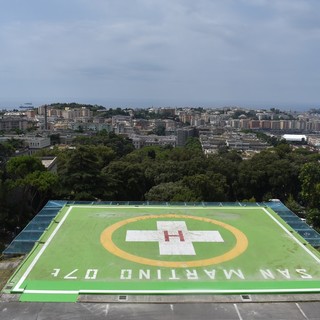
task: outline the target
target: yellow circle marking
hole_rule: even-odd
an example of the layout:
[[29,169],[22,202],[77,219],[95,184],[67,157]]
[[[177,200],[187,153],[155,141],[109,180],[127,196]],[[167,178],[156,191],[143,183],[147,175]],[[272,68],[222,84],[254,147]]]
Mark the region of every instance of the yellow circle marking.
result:
[[[186,215],[168,214],[164,214],[160,215],[156,215],[140,216],[120,221],[110,226],[103,231],[100,238],[102,245],[111,253],[121,258],[141,264],[150,265],[160,267],[171,267],[175,268],[196,267],[212,265],[232,260],[241,254],[247,249],[248,241],[244,233],[234,227],[223,222],[203,217],[190,216]],[[214,257],[206,259],[189,261],[165,261],[146,258],[131,254],[119,248],[112,240],[113,233],[121,227],[131,223],[148,219],[157,219],[159,218],[168,218],[191,219],[218,225],[230,231],[236,237],[236,243],[234,247],[224,254]]]

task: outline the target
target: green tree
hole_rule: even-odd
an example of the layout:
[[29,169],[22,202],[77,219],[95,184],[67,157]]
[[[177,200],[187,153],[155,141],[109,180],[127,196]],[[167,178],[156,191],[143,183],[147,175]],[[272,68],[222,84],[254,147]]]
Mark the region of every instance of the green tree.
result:
[[257,199],[257,201],[262,201],[265,194],[269,191],[270,187],[269,182],[269,174],[267,168],[270,164],[272,164],[279,159],[279,156],[274,153],[266,152],[262,152],[254,156],[249,160],[241,162],[239,167],[239,171],[238,178],[236,184],[237,195],[238,199],[249,199],[253,197]]
[[104,178],[104,200],[137,201],[144,200],[144,195],[146,191],[146,180],[144,172],[144,166],[138,163],[134,164],[129,163],[124,161],[114,161],[102,170],[102,174]]
[[208,173],[206,174],[199,174],[185,177],[182,181],[185,186],[189,188],[192,192],[197,197],[198,201],[225,201],[228,193],[228,186],[225,178],[222,174],[218,173]]
[[119,158],[128,154],[134,150],[134,147],[131,140],[127,138],[124,138],[111,132],[109,133],[105,131],[101,131],[96,134],[89,137],[87,136],[80,136],[76,137],[73,141],[74,145],[79,146],[87,145],[88,146],[93,146],[102,145],[110,147],[116,154],[118,158]]
[[108,164],[116,158],[116,152],[110,147],[102,145],[98,145],[93,148],[91,148],[92,152],[93,153],[97,156],[98,160],[98,167],[101,169],[108,165]]
[[199,138],[193,137],[189,137],[186,142],[185,148],[191,150],[195,152],[201,152],[202,154],[202,147]]
[[162,183],[153,187],[147,192],[145,196],[148,201],[182,202],[192,202],[199,201],[197,197],[189,188],[185,186],[180,182],[174,182]]
[[292,148],[286,141],[282,141],[282,139],[278,145],[274,148],[274,151],[278,154],[280,158],[284,158],[289,154],[292,152]]
[[167,161],[160,161],[153,164],[146,168],[145,173],[146,176],[149,181],[154,185],[156,185],[162,183],[171,182],[175,182],[180,180],[184,177],[185,173],[184,167],[184,163],[179,162],[175,161],[169,160]]
[[318,208],[311,208],[307,210],[307,222],[314,228],[318,231],[320,232],[320,209]]
[[14,181],[12,185],[16,188],[21,188],[24,197],[27,197],[27,201],[32,209],[33,207],[33,212],[37,213],[44,204],[51,196],[54,192],[58,185],[58,176],[52,172],[44,171],[35,171],[28,174],[23,178],[20,178]]
[[50,137],[50,141],[51,145],[53,145],[60,144],[61,140],[60,138],[60,134],[58,133],[56,134],[51,134]]
[[237,186],[239,167],[241,166],[242,160],[237,154],[231,151],[222,154],[216,155],[211,155],[207,157],[204,163],[205,165],[205,169],[204,173],[210,172],[216,174],[220,174],[226,178],[226,183],[228,186],[228,191],[225,195],[225,198],[230,201],[238,199],[238,196],[240,192],[241,188],[238,184]]
[[284,200],[288,198],[290,194],[293,195],[298,196],[299,186],[298,171],[294,163],[287,159],[281,159],[281,158],[271,163],[267,164],[265,169],[267,173],[268,179],[268,187],[269,191],[273,196],[273,198],[278,198]]
[[81,200],[91,200],[95,198],[99,198],[103,192],[102,184],[103,184],[102,178],[100,173],[99,160],[96,153],[94,152],[94,148],[87,146],[80,146],[73,150],[69,150],[69,156],[66,160],[63,167],[59,171],[60,180],[62,189],[62,194],[72,199]]
[[16,150],[21,149],[24,147],[24,141],[12,138],[8,140],[0,143],[0,167],[3,167],[6,163],[9,158],[13,156]]
[[154,128],[153,133],[159,136],[165,136],[165,129],[166,131],[165,125],[161,124],[160,124],[158,125],[157,125],[155,129]]
[[300,172],[299,178],[301,182],[301,195],[308,207],[312,208],[316,208],[320,206],[320,167],[319,163],[315,162],[311,162],[303,165]]
[[24,155],[24,156],[15,157],[10,159],[7,163],[6,169],[8,174],[10,175],[11,179],[21,179],[28,175],[28,174],[33,172],[36,171],[44,171],[46,170],[42,163],[40,159],[35,157],[31,156]]
[[1,176],[1,171],[0,174],[0,225],[2,226],[6,225],[8,214],[9,216],[9,209],[7,203],[7,199],[8,193],[7,188]]
[[294,198],[291,193],[288,198],[285,202],[286,207],[288,208],[295,213],[301,217],[305,218],[305,212],[304,207],[299,204]]
[[56,187],[59,178],[53,173],[47,171],[38,158],[30,156],[18,156],[20,157],[11,158],[7,163],[6,167],[7,177],[4,183],[5,189],[7,190],[6,195],[7,205],[9,208],[10,213],[8,218],[12,223],[16,223],[19,227],[26,222],[34,215],[53,193]]
[[3,161],[4,163],[10,156],[14,154],[15,149],[14,148],[11,144],[5,143],[0,143],[0,165]]

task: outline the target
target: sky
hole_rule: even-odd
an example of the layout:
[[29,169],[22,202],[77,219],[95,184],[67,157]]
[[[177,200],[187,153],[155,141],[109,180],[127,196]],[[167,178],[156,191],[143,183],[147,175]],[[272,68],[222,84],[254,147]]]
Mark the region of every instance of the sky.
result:
[[218,107],[222,106],[275,107],[291,109],[320,107],[320,0],[114,0],[0,0],[0,108],[18,106],[31,101],[35,106],[57,102],[72,102],[98,104],[107,107],[166,107],[189,106]]

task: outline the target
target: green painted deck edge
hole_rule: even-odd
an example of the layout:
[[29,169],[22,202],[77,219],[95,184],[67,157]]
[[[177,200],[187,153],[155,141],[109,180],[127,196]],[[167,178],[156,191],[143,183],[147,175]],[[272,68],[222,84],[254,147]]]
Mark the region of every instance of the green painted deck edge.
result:
[[22,293],[19,300],[21,302],[53,302],[51,303],[58,302],[77,302],[78,296],[78,294],[46,294],[40,293],[42,294],[38,294]]

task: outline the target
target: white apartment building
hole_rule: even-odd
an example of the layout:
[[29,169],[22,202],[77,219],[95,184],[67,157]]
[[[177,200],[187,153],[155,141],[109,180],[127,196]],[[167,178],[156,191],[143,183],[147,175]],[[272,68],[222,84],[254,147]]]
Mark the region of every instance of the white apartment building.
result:
[[137,135],[133,134],[129,136],[132,141],[135,148],[137,149],[141,148],[145,146],[151,146],[155,145],[162,146],[170,145],[174,147],[176,146],[176,140],[177,140],[176,136],[167,136],[147,135]]

